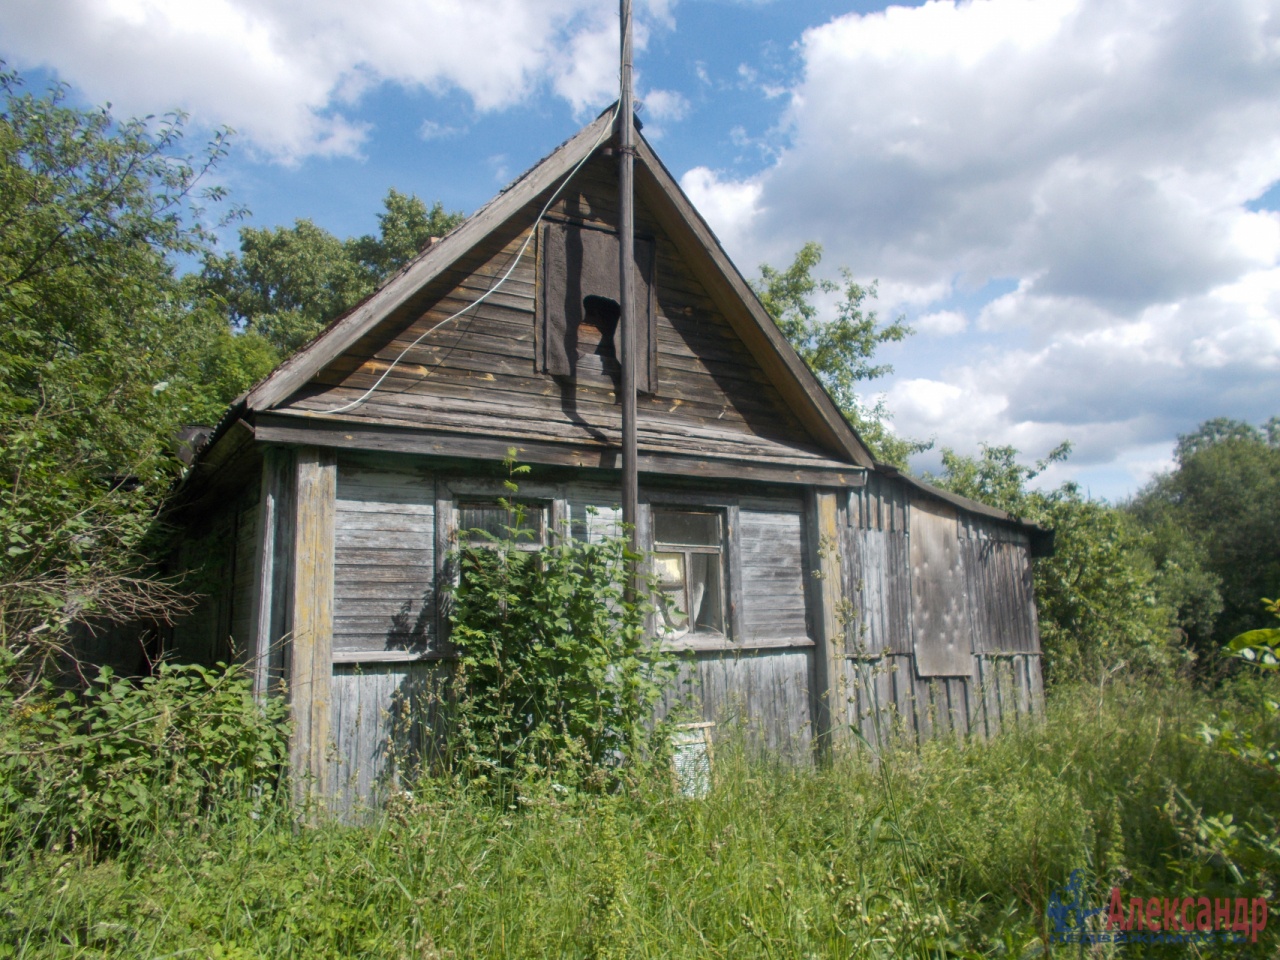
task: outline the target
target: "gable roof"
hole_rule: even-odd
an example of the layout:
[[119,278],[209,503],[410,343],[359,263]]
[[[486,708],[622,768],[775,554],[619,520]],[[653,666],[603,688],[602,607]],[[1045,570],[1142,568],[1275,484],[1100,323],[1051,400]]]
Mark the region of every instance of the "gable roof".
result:
[[[617,106],[608,109],[515,181],[453,231],[421,253],[370,296],[340,318],[248,392],[225,417],[218,434],[242,416],[271,409],[288,398],[395,311],[409,304],[425,286],[455,265],[500,226],[526,212],[532,219],[547,193],[609,141]],[[824,388],[792,348],[668,170],[642,136],[637,138],[636,190],[661,221],[682,256],[697,268],[729,322],[796,417],[820,444],[845,461],[868,469],[874,465],[869,451]]]

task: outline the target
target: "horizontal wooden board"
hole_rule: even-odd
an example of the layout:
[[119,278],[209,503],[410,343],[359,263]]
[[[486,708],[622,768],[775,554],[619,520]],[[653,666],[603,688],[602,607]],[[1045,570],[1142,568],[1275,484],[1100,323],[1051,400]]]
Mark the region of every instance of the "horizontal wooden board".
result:
[[746,642],[781,636],[808,636],[804,571],[803,518],[796,501],[780,501],[771,511],[766,509],[767,504],[758,500],[748,508],[740,505],[738,538],[741,565],[742,624]]
[[431,649],[436,632],[435,587],[435,482],[420,470],[407,469],[398,458],[385,457],[381,460],[339,460],[335,520],[334,649],[345,652],[357,650]]

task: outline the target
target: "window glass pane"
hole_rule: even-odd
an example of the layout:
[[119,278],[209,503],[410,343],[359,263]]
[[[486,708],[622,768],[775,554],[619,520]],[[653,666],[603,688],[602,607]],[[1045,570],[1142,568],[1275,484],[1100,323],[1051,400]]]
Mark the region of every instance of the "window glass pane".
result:
[[660,543],[711,546],[720,546],[720,517],[718,513],[707,513],[662,510],[654,512],[654,541]]
[[690,606],[693,612],[692,617],[697,632],[724,632],[720,556],[711,554],[691,554],[689,575],[690,589]]
[[659,584],[659,589],[662,595],[661,612],[666,633],[670,636],[676,637],[684,635],[688,630],[688,613],[686,607],[685,590],[686,582],[685,555],[676,553],[655,553],[653,557],[654,563],[654,572]]
[[[515,516],[497,502],[464,502],[458,504],[458,530],[464,539],[472,541],[484,539],[472,531],[480,530],[498,539],[508,539],[512,536],[508,528],[518,525]],[[538,504],[521,504],[523,511],[523,519],[519,526],[530,532],[519,536],[519,542],[540,544],[543,540],[543,508]]]

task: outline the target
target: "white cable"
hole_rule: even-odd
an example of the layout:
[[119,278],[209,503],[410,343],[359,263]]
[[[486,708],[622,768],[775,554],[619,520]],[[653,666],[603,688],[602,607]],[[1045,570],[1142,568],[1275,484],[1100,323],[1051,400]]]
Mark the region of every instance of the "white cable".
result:
[[[527,237],[506,271],[496,284],[471,303],[429,328],[402,350],[370,388],[354,400],[336,408],[314,411],[313,414],[336,414],[344,412],[364,402],[375,392],[403,358],[425,338],[446,324],[458,318],[483,302],[500,288],[511,275],[523,256],[548,210],[571,180],[595,151],[607,132],[612,129],[621,105],[619,101],[609,124],[603,126],[600,134],[584,156],[567,175],[540,211]],[[428,375],[436,368],[428,369]]]

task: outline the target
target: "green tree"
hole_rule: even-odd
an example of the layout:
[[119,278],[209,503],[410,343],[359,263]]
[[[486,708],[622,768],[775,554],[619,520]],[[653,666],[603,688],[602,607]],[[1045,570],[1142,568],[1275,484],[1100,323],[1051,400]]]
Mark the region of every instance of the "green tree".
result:
[[1046,676],[1048,680],[1092,679],[1119,667],[1151,673],[1166,673],[1180,658],[1174,638],[1172,612],[1158,597],[1156,569],[1150,558],[1148,537],[1127,513],[1084,496],[1073,482],[1045,492],[1028,487],[1051,464],[1066,459],[1071,447],[1065,442],[1032,467],[1018,463],[1018,451],[1011,446],[983,446],[980,458],[965,457],[948,448],[943,450],[943,474],[928,479],[944,488],[1007,511],[1021,519],[1055,530],[1055,555],[1035,560],[1034,576]]
[[149,577],[139,549],[177,466],[167,447],[177,425],[205,419],[228,399],[209,387],[212,379],[228,394],[254,372],[225,365],[226,323],[208,311],[194,310],[174,267],[175,259],[199,256],[208,248],[209,236],[201,226],[205,204],[224,200],[223,190],[200,187],[203,176],[226,153],[226,134],[218,134],[197,157],[182,150],[183,117],[116,122],[108,112],[72,109],[60,88],[38,95],[23,92],[17,74],[0,74],[3,108],[0,114],[0,444],[0,647],[30,653],[29,664],[61,649],[73,621],[165,615],[181,603],[171,587]]
[[296,220],[293,227],[241,228],[239,253],[205,256],[199,287],[224,302],[230,321],[237,329],[261,335],[283,358],[295,352],[332,321],[374,291],[388,275],[406,265],[432,238],[442,236],[463,220],[460,213],[446,213],[439,201],[429,208],[419,198],[391,189],[384,201],[384,210],[379,216],[379,234],[341,240],[308,219]]
[[1239,421],[1220,418],[1203,422],[1194,432],[1179,437],[1175,450],[1175,469],[1155,479],[1134,498],[1128,509],[1153,536],[1153,551],[1171,602],[1176,605],[1181,625],[1198,653],[1209,657],[1232,636],[1249,628],[1256,616],[1257,596],[1273,595],[1280,580],[1280,418],[1273,418],[1260,429]]
[[[886,343],[901,341],[912,332],[901,318],[882,325],[875,311],[865,308],[865,301],[876,299],[876,284],[865,287],[855,282],[846,268],[841,270],[842,284],[813,276],[822,256],[821,245],[809,241],[797,253],[790,267],[782,271],[762,263],[759,278],[752,285],[762,304],[879,459],[904,469],[909,455],[929,448],[931,443],[899,438],[889,427],[890,416],[882,401],[868,405],[858,392],[858,384],[892,373],[892,366],[872,362],[877,348]],[[813,299],[818,294],[841,293],[835,318],[822,318]]]

